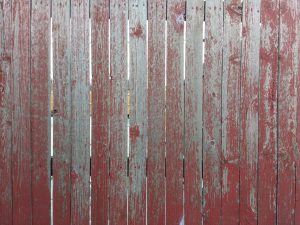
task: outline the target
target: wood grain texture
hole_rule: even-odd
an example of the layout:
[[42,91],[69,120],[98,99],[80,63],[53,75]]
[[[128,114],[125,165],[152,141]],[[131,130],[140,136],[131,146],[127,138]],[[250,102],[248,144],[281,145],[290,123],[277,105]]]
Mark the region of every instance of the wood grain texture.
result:
[[261,25],[260,68],[259,109],[259,132],[258,155],[258,197],[257,201],[258,205],[258,224],[276,224],[277,172],[277,95],[278,73],[278,47],[279,17],[279,0],[270,1],[266,0],[261,0]]
[[53,48],[53,113],[54,111],[53,120],[53,220],[54,224],[71,224],[71,179],[70,175],[71,163],[71,84],[70,61],[70,0],[60,0],[58,1],[52,1],[52,26]]
[[122,225],[127,224],[127,191],[128,187],[127,170],[127,147],[128,129],[127,125],[128,119],[127,100],[128,92],[127,69],[128,65],[127,60],[128,54],[127,54],[128,2],[124,0],[112,0],[110,3],[110,71],[111,78],[110,109],[110,183],[109,194],[110,198],[109,219],[111,225]]
[[12,66],[13,82],[12,89],[13,93],[12,130],[12,170],[13,209],[13,224],[17,225],[30,224],[32,223],[32,195],[31,182],[32,178],[31,167],[32,160],[31,141],[31,134],[30,113],[31,109],[30,104],[30,92],[31,88],[30,81],[30,16],[31,0],[17,1],[13,0],[12,3],[12,23],[14,24],[12,28],[12,37],[13,41],[12,52]]
[[148,139],[147,184],[147,212],[148,224],[165,225],[165,47],[165,30],[166,8],[166,1],[154,0],[148,0]]
[[184,185],[184,213],[185,219],[184,221],[186,225],[202,225],[202,115],[203,93],[203,31],[204,9],[204,1],[192,0],[188,0],[186,7],[186,60],[185,65],[186,69],[185,80],[185,129],[185,152]]
[[108,221],[109,197],[108,199],[109,183],[109,116],[110,118],[109,107],[110,84],[109,77],[109,0],[93,0],[91,3],[91,22],[92,66],[92,146],[92,172],[91,170],[92,188],[91,196],[92,204],[91,219],[93,225],[107,225]]
[[289,1],[284,0],[280,2],[280,51],[279,74],[278,119],[278,178],[278,224],[295,224],[295,220],[296,178],[296,165],[295,161],[299,153],[299,149],[296,148],[296,127],[297,83],[297,77],[298,73],[297,68],[298,62],[297,51],[298,53],[297,34],[297,5],[298,1],[293,0]]
[[130,101],[130,109],[129,113],[130,117],[130,126],[129,131],[130,139],[129,162],[129,182],[128,205],[128,224],[137,225],[142,225],[146,224],[146,160],[147,138],[147,123],[148,119],[147,114],[147,62],[146,45],[147,29],[146,25],[147,19],[147,0],[133,0],[129,2],[129,51],[130,63],[129,67],[130,71],[129,85]]
[[31,132],[32,166],[31,164],[32,178],[31,184],[32,186],[32,214],[32,225],[45,225],[50,224],[50,134],[50,66],[50,13],[51,1],[32,0],[31,3],[31,103]]
[[12,103],[11,99],[12,91],[12,75],[11,71],[12,61],[12,40],[11,25],[12,27],[11,0],[2,0],[0,3],[0,73],[0,181],[0,218],[1,224],[6,225],[12,225],[12,215],[13,211],[12,198],[12,177],[11,170],[12,132],[12,119],[11,115],[12,111]]
[[71,163],[71,224],[85,225],[89,223],[90,179],[90,89],[89,66],[89,0],[72,0],[71,5],[71,63],[70,67],[71,71],[71,116],[72,120],[71,131],[72,148]]
[[185,9],[185,2],[180,0],[168,1],[167,8],[167,56],[166,107],[166,224],[180,224],[183,219],[183,170],[184,148],[184,76],[183,72],[184,66],[184,31]]
[[224,225],[238,224],[240,219],[239,216],[239,168],[240,146],[239,144],[240,132],[239,128],[240,124],[240,80],[241,58],[241,37],[240,39],[241,27],[240,25],[241,21],[242,8],[240,0],[226,0],[224,3],[224,38],[223,61],[222,94],[222,221]]
[[221,107],[222,93],[222,72],[223,22],[223,0],[212,0],[206,2],[205,20],[206,24],[205,35],[205,61],[203,105],[203,164],[204,202],[204,225],[215,225],[221,223],[221,180],[222,176],[221,167],[221,161],[222,147],[221,143],[222,139],[221,135],[222,129],[221,119],[222,119]]

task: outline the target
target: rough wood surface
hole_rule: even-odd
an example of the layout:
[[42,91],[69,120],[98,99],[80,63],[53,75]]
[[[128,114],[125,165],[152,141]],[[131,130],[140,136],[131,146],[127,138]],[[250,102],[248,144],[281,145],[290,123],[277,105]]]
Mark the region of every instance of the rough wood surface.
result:
[[258,224],[276,224],[276,209],[277,187],[277,95],[278,73],[278,43],[279,21],[279,1],[277,0],[272,1],[266,0],[261,0],[261,25],[260,68],[259,109],[259,127],[258,160],[258,197],[257,201],[258,205]]
[[70,0],[58,0],[56,1],[52,1],[52,16],[53,58],[53,112],[54,110],[53,119],[53,201],[53,220],[54,224],[71,224],[71,179],[70,175],[71,161],[71,84],[70,61]]
[[107,225],[108,221],[109,197],[108,199],[109,183],[109,116],[109,94],[110,90],[109,71],[109,0],[93,0],[91,3],[91,28],[92,62],[92,144],[92,165],[91,176],[92,186],[91,199],[92,203],[91,210],[91,219],[93,225]]
[[129,182],[128,205],[128,224],[137,225],[142,225],[146,224],[146,160],[147,138],[147,64],[146,45],[147,29],[146,25],[147,19],[147,0],[131,0],[129,3],[129,54],[130,61],[129,70],[130,75],[129,80],[130,106],[129,113],[130,117],[129,138],[130,136],[129,164]]
[[186,61],[185,67],[186,71],[185,78],[185,145],[184,188],[184,218],[185,216],[184,224],[189,225],[202,225],[202,114],[203,92],[203,31],[204,9],[204,1],[192,0],[188,0],[186,7]]
[[222,147],[221,143],[222,139],[221,135],[222,129],[221,118],[222,120],[221,108],[222,72],[223,22],[223,0],[212,0],[206,2],[205,20],[206,24],[205,35],[205,57],[203,107],[203,162],[204,196],[204,225],[211,225],[221,223],[221,180],[222,176],[221,167],[221,161]]
[[112,0],[110,3],[110,79],[111,96],[110,101],[110,182],[109,195],[110,199],[109,218],[110,224],[115,225],[122,225],[127,224],[127,191],[128,187],[127,170],[127,155],[128,133],[127,127],[128,119],[127,101],[128,91],[127,71],[128,67],[127,59],[128,55],[127,52],[128,2],[124,0]]
[[154,0],[148,0],[148,140],[147,183],[147,207],[148,205],[147,212],[148,224],[165,225],[165,46],[165,30],[166,8],[166,1]]
[[6,225],[11,225],[12,221],[13,206],[12,203],[12,183],[11,164],[12,130],[12,119],[11,115],[12,105],[11,97],[12,93],[12,75],[11,71],[12,61],[12,40],[11,25],[12,27],[11,0],[2,0],[0,3],[0,181],[1,179],[0,186],[0,218],[1,224]]

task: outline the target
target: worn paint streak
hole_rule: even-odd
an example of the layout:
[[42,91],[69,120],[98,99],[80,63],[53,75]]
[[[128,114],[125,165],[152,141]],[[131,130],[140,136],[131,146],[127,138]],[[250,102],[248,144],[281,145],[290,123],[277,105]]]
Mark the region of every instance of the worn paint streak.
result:
[[142,28],[140,21],[136,26],[131,28],[131,32],[130,33],[131,37],[141,38],[143,35],[144,31],[143,26]]

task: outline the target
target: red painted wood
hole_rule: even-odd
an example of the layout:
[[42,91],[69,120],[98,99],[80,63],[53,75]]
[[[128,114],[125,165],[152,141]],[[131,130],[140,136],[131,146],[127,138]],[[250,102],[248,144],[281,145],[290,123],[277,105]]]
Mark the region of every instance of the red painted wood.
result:
[[127,119],[128,112],[127,108],[128,100],[127,61],[127,42],[128,2],[124,0],[112,0],[110,3],[110,74],[111,78],[110,83],[111,92],[110,105],[110,180],[109,195],[110,199],[109,218],[110,224],[115,225],[122,225],[127,224],[127,181],[127,143],[128,134],[127,129],[128,117]]
[[243,2],[243,14],[242,37],[242,55],[241,94],[241,144],[240,156],[241,160],[240,165],[240,224],[257,224],[257,184],[258,178],[257,174],[258,152],[258,115],[259,93],[259,57],[260,35],[260,1],[254,0],[248,0]]
[[146,25],[147,19],[147,0],[136,0],[129,2],[129,53],[130,63],[129,67],[130,71],[129,85],[130,99],[130,126],[129,131],[130,139],[129,162],[129,182],[128,205],[128,224],[137,225],[146,225],[146,161],[147,139],[147,62],[146,47],[147,29]]
[[221,152],[222,154],[221,135],[222,128],[221,119],[222,116],[221,111],[222,63],[222,47],[223,13],[223,0],[212,0],[206,2],[205,20],[206,24],[205,31],[205,64],[203,96],[203,171],[203,178],[204,209],[203,207],[204,219],[204,225],[213,225],[221,223],[221,175]]
[[185,219],[184,224],[189,225],[202,225],[202,128],[202,114],[203,92],[203,31],[204,9],[204,1],[192,0],[188,0],[186,8],[186,57],[185,92],[185,143],[184,194],[184,215]]
[[239,164],[240,150],[239,146],[240,130],[240,82],[241,56],[241,44],[240,40],[241,26],[240,27],[242,9],[240,0],[228,0],[224,2],[224,38],[223,61],[222,95],[222,224],[232,225],[233,224],[239,224]]
[[31,172],[32,154],[31,147],[30,104],[30,9],[31,1],[27,0],[22,1],[12,1],[12,33],[13,31],[12,37],[13,41],[12,52],[13,96],[12,129],[12,171],[13,211],[13,224],[17,225],[30,224],[32,223],[32,193],[31,184],[32,176]]
[[259,109],[259,127],[258,160],[258,213],[258,224],[276,224],[277,172],[277,106],[278,62],[278,43],[279,21],[279,1],[275,0],[276,1],[261,0],[261,36],[260,59],[260,68]]
[[108,200],[109,182],[109,90],[110,92],[109,83],[109,31],[109,0],[98,0],[96,1],[92,1],[91,8],[91,22],[92,66],[92,129],[92,172],[91,170],[92,188],[91,197],[92,205],[91,216],[92,224],[97,225],[108,225],[108,220],[109,198]]
[[0,186],[0,218],[1,224],[6,225],[12,225],[12,184],[11,163],[12,123],[11,112],[12,108],[11,101],[11,96],[12,92],[11,88],[13,79],[12,78],[11,68],[12,50],[12,37],[11,28],[12,24],[11,11],[11,1],[3,0],[0,3],[0,31],[1,35],[0,40],[0,181],[1,179]]
[[54,113],[53,118],[53,224],[71,224],[71,198],[70,200],[71,192],[70,188],[71,186],[70,174],[71,162],[71,88],[70,57],[70,0],[60,0],[58,1],[52,1],[52,16],[53,58],[53,109]]
[[284,0],[280,2],[280,44],[279,79],[278,114],[278,127],[279,131],[278,135],[278,225],[284,224],[286,225],[295,224],[295,218],[296,182],[296,152],[296,126],[297,82],[297,66],[298,62],[297,55],[298,50],[297,45],[297,0],[288,1]]
[[90,89],[89,66],[89,0],[73,0],[71,3],[71,60],[70,68],[71,72],[71,108],[72,114],[71,139],[72,143],[71,164],[71,224],[78,225],[89,225],[90,185]]
[[50,103],[50,56],[50,13],[51,1],[32,0],[31,3],[31,103],[31,136],[32,164],[31,170],[32,172],[32,179],[31,183],[32,187],[32,224],[41,225],[46,225],[50,224]]
[[185,2],[180,0],[175,0],[167,2],[167,14],[168,18],[167,25],[167,66],[166,101],[166,224],[180,224],[183,219],[183,169],[184,147],[184,89],[183,64],[184,28],[185,6]]
[[148,0],[148,145],[147,178],[147,214],[148,224],[165,225],[165,30],[166,8],[166,1],[154,0]]

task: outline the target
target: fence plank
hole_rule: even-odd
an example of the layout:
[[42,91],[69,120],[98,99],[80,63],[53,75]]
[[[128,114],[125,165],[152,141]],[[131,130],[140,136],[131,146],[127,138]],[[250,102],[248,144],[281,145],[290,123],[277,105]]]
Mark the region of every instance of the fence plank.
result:
[[297,1],[296,0],[288,1],[285,0],[280,2],[280,51],[279,91],[278,102],[279,117],[278,126],[279,131],[278,142],[278,205],[278,224],[295,224],[295,203],[296,195],[295,191],[296,183],[296,167],[295,160],[297,156],[297,150],[295,146],[296,142],[296,124],[297,86],[297,67],[298,61],[297,54],[298,50],[297,45]]
[[128,120],[127,101],[128,92],[127,69],[127,36],[128,8],[127,1],[123,0],[122,1],[112,0],[110,3],[111,43],[110,41],[111,87],[110,112],[111,117],[110,120],[110,199],[110,216],[109,220],[112,225],[118,224],[119,225],[127,224],[127,145],[127,140],[128,136],[127,125]]
[[261,0],[261,36],[260,59],[260,68],[259,109],[259,119],[258,168],[258,213],[258,224],[276,224],[276,218],[277,164],[277,93],[278,61],[278,42],[279,20],[279,1],[275,0],[276,1]]
[[32,219],[32,224],[42,225],[50,224],[50,103],[50,54],[50,1],[32,0],[31,5],[31,125],[32,139],[31,143],[32,155],[32,185],[32,196],[33,200],[32,207],[33,212]]
[[53,220],[54,224],[71,224],[71,180],[70,176],[71,160],[71,84],[70,61],[70,0],[59,0],[57,1],[52,1],[52,26],[53,48],[53,100],[53,150]]
[[185,93],[185,157],[184,180],[184,210],[185,224],[190,225],[202,225],[202,114],[203,92],[203,31],[204,9],[204,1],[188,0],[186,7],[186,58]]
[[183,72],[184,60],[184,31],[185,9],[185,2],[180,0],[168,1],[167,18],[168,16],[167,37],[167,66],[166,101],[166,224],[179,224],[183,219],[183,169],[184,147],[184,76]]
[[110,92],[109,83],[109,13],[109,0],[93,0],[91,3],[91,24],[92,64],[92,144],[92,169],[91,173],[92,185],[92,191],[91,195],[92,205],[92,209],[91,213],[93,225],[108,225],[108,216],[109,200],[108,196],[109,170],[109,90]]
[[31,165],[32,160],[31,155],[31,140],[30,111],[30,8],[31,2],[28,0],[24,1],[12,1],[12,25],[13,38],[12,61],[13,87],[13,101],[12,124],[12,141],[13,145],[12,152],[12,157],[13,207],[18,210],[13,210],[13,224],[32,224],[32,212]]
[[221,158],[222,149],[221,142],[221,133],[222,129],[221,118],[221,101],[222,60],[223,10],[223,0],[212,0],[206,2],[205,20],[206,24],[205,43],[205,62],[204,85],[203,119],[203,136],[204,184],[204,224],[219,224],[221,221]]
[[260,27],[260,0],[247,0],[243,2],[243,14],[242,51],[243,55],[242,60],[241,91],[241,152],[240,175],[240,220],[242,224],[257,224],[257,179],[258,143],[258,107],[259,75],[259,65]]
[[71,85],[71,95],[72,101],[71,105],[72,115],[71,137],[72,143],[71,168],[71,223],[80,225],[89,224],[89,210],[90,188],[90,90],[89,67],[89,0],[76,0],[71,2]]
[[239,146],[239,127],[240,123],[239,119],[240,101],[240,80],[241,58],[241,44],[240,40],[241,26],[241,0],[226,0],[224,3],[224,39],[223,62],[222,94],[222,210],[223,224],[239,224],[239,156],[240,151]]
[[11,99],[12,92],[11,88],[12,82],[11,64],[12,56],[12,37],[11,28],[12,24],[11,5],[11,1],[7,0],[2,0],[0,3],[0,34],[1,32],[0,41],[0,110],[0,181],[0,191],[1,195],[0,200],[0,218],[1,224],[6,225],[12,225],[12,213],[13,209],[12,200],[12,184],[11,163],[12,123],[11,112],[12,108]]
[[166,1],[154,0],[148,0],[148,146],[147,179],[147,205],[148,207],[147,212],[148,224],[165,225],[165,46],[165,31],[166,9]]
[[146,25],[147,15],[147,0],[134,0],[129,2],[129,41],[130,63],[129,67],[130,71],[129,85],[130,99],[130,141],[129,164],[129,173],[128,224],[137,225],[142,225],[146,224],[146,158],[147,136],[147,64],[146,45],[147,29]]

